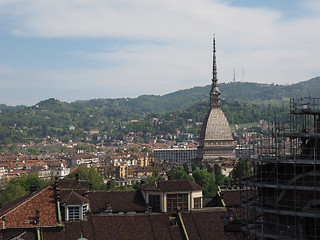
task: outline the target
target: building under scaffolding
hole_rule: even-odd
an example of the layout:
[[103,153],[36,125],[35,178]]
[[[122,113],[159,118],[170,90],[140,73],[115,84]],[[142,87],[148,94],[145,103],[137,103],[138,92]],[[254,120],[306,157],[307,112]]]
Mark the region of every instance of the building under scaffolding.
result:
[[[242,201],[243,238],[253,237],[257,239],[320,239],[320,98],[310,98],[290,99],[290,123],[283,123],[275,122],[270,125],[268,133],[261,135],[258,157],[255,159],[250,159],[250,165],[253,170],[253,176],[244,177],[241,181],[241,188],[245,191],[241,191],[243,202]],[[247,191],[249,189],[254,191]]]

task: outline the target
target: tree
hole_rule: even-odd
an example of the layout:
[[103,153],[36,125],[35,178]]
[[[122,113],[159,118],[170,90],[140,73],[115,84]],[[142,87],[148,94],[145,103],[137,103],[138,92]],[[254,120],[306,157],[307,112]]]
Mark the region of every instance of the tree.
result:
[[249,178],[253,176],[253,172],[251,167],[248,161],[240,160],[239,162],[234,168],[231,173],[231,177],[234,179],[236,179]]
[[111,190],[112,191],[117,190],[117,182],[116,181],[111,179],[110,181],[109,179],[106,185],[107,185],[107,190]]
[[152,174],[153,177],[159,177],[159,170],[155,169]]
[[60,153],[60,150],[54,147],[50,147],[50,152],[55,153]]
[[213,169],[209,163],[207,163],[207,172],[212,173]]
[[114,190],[119,191],[135,191],[136,190],[134,186],[132,185],[121,185],[119,186]]
[[[147,184],[152,182],[156,182],[162,180],[162,179],[160,175],[157,175],[153,173],[152,176],[149,176],[145,179],[144,184]],[[142,185],[141,183],[140,186]]]
[[39,148],[32,146],[33,147],[29,147],[27,150],[28,153],[34,155],[39,155],[41,152],[40,148]]
[[197,168],[195,164],[193,162],[191,165],[192,172],[194,172]]
[[193,177],[186,172],[183,166],[178,166],[178,167],[170,169],[169,174],[170,179],[187,179],[194,182],[195,181]]
[[1,193],[0,197],[0,201],[2,205],[4,205],[15,200],[27,194],[28,194],[28,192],[24,190],[24,188],[18,184],[9,184],[9,186]]
[[93,152],[93,150],[92,146],[88,145],[78,145],[74,148],[77,150],[82,150],[86,152]]
[[88,184],[92,184],[92,188],[95,190],[101,190],[106,189],[106,185],[104,184],[103,177],[98,174],[97,170],[91,167],[92,168],[83,167],[79,167],[73,172],[66,176],[66,178],[75,178],[76,174],[78,174],[80,180],[86,180]]
[[5,190],[8,185],[8,180],[6,175],[3,175],[1,179],[0,180],[0,191],[3,190]]
[[150,147],[145,147],[140,151],[143,152],[151,152],[152,150],[151,151]]
[[35,189],[36,190],[41,188],[49,184],[51,182],[39,178],[38,174],[34,172],[27,175],[24,175],[20,178],[15,178],[10,181],[10,184],[19,185],[23,188],[25,192],[30,192],[30,188],[32,185]]
[[200,170],[195,170],[192,174],[193,177],[196,183],[200,185],[204,188],[203,191],[204,196],[208,197],[212,197],[216,195],[217,191],[217,187],[215,183],[215,180],[212,174],[208,173],[206,170],[202,170],[198,169]]
[[50,180],[48,181],[39,178],[37,174],[38,173],[30,173],[32,174],[24,175],[20,178],[15,178],[11,180],[5,189],[1,191],[0,197],[0,201],[3,205],[4,204],[8,203],[29,193],[30,193],[30,187],[33,186],[35,191],[36,190],[37,190],[49,184],[50,184]]
[[18,153],[19,151],[19,149],[17,145],[16,144],[12,144],[9,148],[9,150],[13,153]]
[[224,181],[225,177],[222,173],[222,169],[221,168],[218,164],[214,164],[214,170],[215,178],[215,182],[217,186],[221,186],[224,185]]
[[204,168],[203,164],[200,164],[199,169],[201,170],[205,169]]
[[189,165],[186,161],[184,164],[183,162],[183,167],[185,171],[189,174]]
[[130,148],[126,150],[129,152],[137,153],[140,152],[140,149],[137,147],[130,147]]

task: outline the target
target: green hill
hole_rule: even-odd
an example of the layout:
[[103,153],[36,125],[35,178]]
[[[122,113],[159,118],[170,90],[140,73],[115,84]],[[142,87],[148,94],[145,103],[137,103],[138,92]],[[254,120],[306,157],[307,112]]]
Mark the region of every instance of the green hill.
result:
[[[205,114],[208,110],[210,85],[203,87],[196,87],[178,91],[161,96],[151,95],[143,95],[136,98],[101,99],[84,100],[68,103],[53,99],[44,100],[31,107],[22,106],[10,107],[0,104],[0,145],[15,142],[25,142],[29,140],[38,141],[47,136],[56,137],[66,141],[70,139],[75,141],[86,139],[90,130],[97,128],[106,139],[120,139],[129,131],[158,134],[174,133],[178,130],[196,133],[200,129],[194,125],[195,122],[202,122]],[[280,85],[236,82],[219,84],[223,99],[223,109],[230,123],[236,124],[256,122],[261,119],[272,120],[276,114],[281,117],[286,116],[288,103],[290,97],[320,96],[320,76],[310,80],[286,86]],[[151,120],[155,118],[159,119],[160,124],[154,124]],[[193,124],[187,123],[191,118]]]
[[[299,98],[311,95],[314,96],[320,96],[320,77],[317,77],[310,80],[290,85],[263,84],[246,82],[240,82],[222,83],[218,85],[222,93],[222,98],[228,101],[238,101],[244,103],[269,104],[276,105],[286,105],[291,97]],[[161,113],[181,110],[186,108],[199,101],[203,101],[208,99],[211,86],[208,85],[203,87],[195,87],[178,91],[160,96],[154,95],[143,95],[136,98],[106,99],[96,99],[80,102],[88,104],[92,106],[99,107],[105,106],[108,107],[113,107],[117,106],[123,109],[134,109],[140,113]]]

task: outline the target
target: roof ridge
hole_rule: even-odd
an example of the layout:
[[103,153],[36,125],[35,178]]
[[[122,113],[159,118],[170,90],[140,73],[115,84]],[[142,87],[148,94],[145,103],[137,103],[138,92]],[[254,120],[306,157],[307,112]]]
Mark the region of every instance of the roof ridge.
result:
[[68,198],[64,199],[63,203],[64,202],[67,203],[68,201],[69,200],[73,198],[71,197],[76,197],[76,198],[81,200],[81,202],[85,201],[83,200],[84,198],[86,202],[87,201],[89,201],[89,199],[85,196],[80,194],[74,190],[73,189],[65,196]]

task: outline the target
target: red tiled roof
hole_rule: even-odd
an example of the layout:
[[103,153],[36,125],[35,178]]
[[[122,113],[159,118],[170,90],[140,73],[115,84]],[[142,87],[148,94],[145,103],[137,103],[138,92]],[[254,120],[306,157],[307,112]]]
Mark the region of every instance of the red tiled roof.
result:
[[141,187],[141,190],[148,191],[168,192],[177,191],[184,191],[197,190],[201,190],[204,188],[199,185],[189,180],[185,179],[181,179],[177,180],[172,180],[153,182],[148,184]]
[[17,200],[10,204],[4,206],[0,211],[0,224],[2,227],[3,221],[4,216],[6,224],[5,223],[6,228],[19,228],[23,227],[26,228],[30,227],[34,228],[35,224],[36,210],[39,210],[40,222],[41,226],[58,226],[56,207],[56,203],[54,195],[54,190],[52,185],[50,185],[33,193],[27,196],[21,198]]
[[[142,239],[147,240],[154,240],[158,239],[165,240],[180,240],[185,239],[181,226],[170,224],[170,217],[177,215],[175,214],[147,214],[125,215],[88,215],[88,221],[73,221],[65,223],[65,227],[63,231],[42,231],[43,238],[49,240],[57,239],[61,240],[74,239],[78,239],[81,235],[87,239],[91,239],[102,240],[106,239],[111,240],[138,240]],[[211,240],[224,240],[239,239],[240,235],[228,235],[224,233],[224,223],[223,219],[227,214],[226,210],[216,212],[194,212],[182,213],[181,215],[189,239],[196,240],[210,239]],[[29,231],[22,235],[23,239],[27,240],[36,238],[36,231]]]

